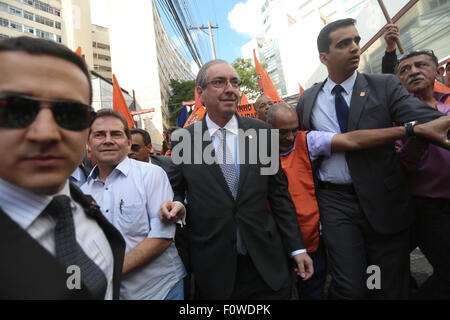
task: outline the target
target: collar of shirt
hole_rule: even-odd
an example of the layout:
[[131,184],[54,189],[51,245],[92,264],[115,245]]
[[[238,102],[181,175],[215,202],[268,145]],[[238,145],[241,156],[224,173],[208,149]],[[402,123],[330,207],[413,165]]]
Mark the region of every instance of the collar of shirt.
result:
[[[126,176],[128,176],[130,169],[130,163],[131,159],[127,157],[125,157],[114,169],[110,174],[109,176],[110,176],[116,172],[120,173]],[[94,181],[98,180],[99,170],[98,165],[96,165],[88,177],[87,180],[89,182],[93,179]]]
[[[353,93],[353,88],[355,84],[357,76],[357,71],[355,71],[353,75],[340,84],[344,89],[346,94],[351,97],[352,91]],[[336,85],[337,84],[328,77],[326,81],[322,90],[328,95],[332,95],[332,91]]]
[[[67,180],[63,188],[57,193],[53,195],[43,195],[37,194],[23,188],[11,184],[0,178],[0,206],[7,215],[24,229],[26,229],[32,224],[51,201],[54,196],[59,195],[65,195],[70,197],[69,181]],[[72,209],[75,204],[71,201]]]
[[291,152],[295,150],[296,142],[297,138],[296,138],[292,147],[290,150],[284,153],[280,153],[280,157],[288,156]]
[[[233,115],[233,116],[230,120],[224,127],[227,131],[237,136],[238,132],[238,121],[236,115]],[[211,120],[208,114],[207,113],[206,120],[207,127],[211,137],[213,137],[217,130],[219,130],[221,127]]]

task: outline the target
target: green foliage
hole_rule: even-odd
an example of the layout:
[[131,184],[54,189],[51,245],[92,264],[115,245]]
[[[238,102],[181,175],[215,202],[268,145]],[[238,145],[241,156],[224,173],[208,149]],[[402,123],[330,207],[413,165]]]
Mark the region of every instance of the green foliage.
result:
[[167,119],[170,126],[176,126],[177,121],[179,113],[182,108],[182,101],[193,101],[195,98],[195,80],[189,80],[186,81],[182,80],[175,80],[171,79],[169,84],[172,90],[172,94],[169,99],[169,119]]
[[[254,100],[259,97],[260,93],[258,84],[257,80],[256,69],[252,64],[250,59],[237,58],[232,64],[239,76],[242,82],[241,91],[245,93],[245,94],[249,100]],[[266,69],[268,63],[262,63],[263,68]]]

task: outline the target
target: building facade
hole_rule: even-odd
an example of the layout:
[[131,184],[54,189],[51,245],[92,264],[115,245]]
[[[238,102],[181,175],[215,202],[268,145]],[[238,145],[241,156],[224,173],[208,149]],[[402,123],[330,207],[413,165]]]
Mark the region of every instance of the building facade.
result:
[[[180,52],[176,48],[167,33],[154,0],[135,0],[131,2],[120,0],[110,0],[108,10],[112,67],[113,71],[122,87],[129,91],[134,90],[136,99],[143,109],[155,109],[151,116],[151,126],[143,128],[151,133],[152,141],[156,144],[162,144],[162,132],[167,125],[164,120],[168,115],[168,102],[170,93],[169,79],[184,80],[195,78],[190,69],[190,65]],[[142,121],[143,125],[147,125],[148,121]]]

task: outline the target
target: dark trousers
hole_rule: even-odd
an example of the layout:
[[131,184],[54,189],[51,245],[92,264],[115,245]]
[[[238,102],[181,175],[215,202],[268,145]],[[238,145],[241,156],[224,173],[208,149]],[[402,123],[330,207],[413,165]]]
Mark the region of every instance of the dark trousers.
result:
[[297,288],[299,300],[323,300],[324,296],[324,289],[326,280],[327,272],[327,263],[326,252],[323,241],[322,237],[320,237],[318,249],[314,252],[308,253],[310,257],[313,261],[314,272],[313,276],[309,279],[305,281],[298,276],[296,276],[297,280]]
[[291,296],[291,281],[288,270],[286,270],[286,280],[284,285],[279,291],[275,291],[267,285],[267,284],[259,274],[249,254],[244,255],[238,255],[236,276],[235,283],[232,295],[229,299],[238,300],[288,300]]
[[414,197],[414,201],[417,213],[417,220],[413,227],[413,238],[425,256],[433,267],[433,274],[429,277],[412,297],[414,299],[450,299],[450,199],[438,199]]
[[[329,298],[334,299],[408,299],[409,270],[409,230],[389,235],[379,234],[372,228],[363,212],[356,196],[353,192],[318,189],[317,196],[325,243],[328,252],[330,273],[332,278],[330,286]],[[375,265],[380,269],[381,289],[368,289],[368,281],[374,272],[368,272],[368,267]]]

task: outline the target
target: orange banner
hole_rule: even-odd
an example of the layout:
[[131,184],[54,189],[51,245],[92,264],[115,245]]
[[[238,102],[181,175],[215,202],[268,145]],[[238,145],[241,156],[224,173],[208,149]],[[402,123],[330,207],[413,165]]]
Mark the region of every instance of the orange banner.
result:
[[130,129],[134,127],[135,125],[127,104],[117,80],[114,74],[113,75],[113,109],[118,111],[126,120]]
[[256,118],[256,112],[254,108],[254,104],[250,104],[249,103],[245,104],[242,104],[237,107],[237,110],[236,110],[239,115],[252,118]]
[[256,56],[255,50],[253,50],[254,55],[255,67],[257,75],[258,80],[258,84],[260,88],[260,93],[268,96],[272,99],[274,103],[283,101],[281,100],[279,96],[277,91],[269,75],[264,70],[258,60]]

